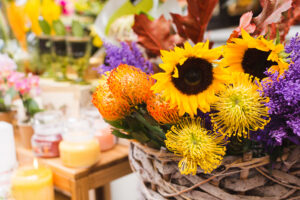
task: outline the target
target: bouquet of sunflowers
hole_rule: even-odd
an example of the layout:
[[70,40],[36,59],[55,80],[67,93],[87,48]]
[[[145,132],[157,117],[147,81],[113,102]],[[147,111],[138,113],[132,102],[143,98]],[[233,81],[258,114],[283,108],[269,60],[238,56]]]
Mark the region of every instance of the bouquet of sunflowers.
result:
[[[233,156],[237,157],[249,152],[256,158],[268,158],[264,165],[283,159],[282,155],[288,152],[298,152],[298,155],[293,155],[293,163],[286,160],[285,172],[291,170],[294,180],[299,180],[299,171],[300,117],[300,38],[297,34],[289,43],[284,46],[284,37],[287,31],[279,28],[289,20],[295,20],[291,17],[287,19],[285,13],[295,13],[292,1],[264,1],[262,13],[254,19],[250,11],[241,17],[240,26],[233,31],[226,45],[213,48],[211,42],[203,40],[206,27],[214,7],[218,1],[204,1],[188,0],[188,16],[171,14],[178,33],[170,26],[159,31],[153,30],[155,26],[160,30],[161,26],[172,22],[161,18],[151,21],[144,14],[136,15],[133,28],[139,39],[138,43],[145,48],[148,56],[160,55],[159,69],[142,54],[136,43],[121,43],[121,47],[105,44],[107,55],[105,64],[100,68],[104,74],[93,96],[93,102],[105,120],[113,126],[113,132],[116,136],[139,142],[144,150],[149,148],[163,150],[174,155],[179,172],[183,175],[200,175],[207,178],[207,182],[222,174],[216,175],[224,167],[225,159]],[[284,185],[292,190],[289,195],[299,194],[299,181],[289,182]],[[218,199],[217,193],[209,192],[210,188],[202,186],[200,190],[208,193]],[[272,13],[283,13],[285,14],[272,21]],[[223,199],[238,199],[227,192]],[[176,182],[164,177],[160,185],[166,180],[179,185],[182,181]],[[195,179],[187,179],[198,186],[206,183],[195,184]],[[240,165],[242,171],[250,163]],[[257,169],[267,176],[273,178],[265,171]],[[246,169],[258,167],[256,160],[253,166]],[[163,197],[170,197],[163,192],[159,192]],[[234,165],[242,161],[235,158]],[[179,188],[174,187],[171,191],[180,190],[183,186]],[[230,193],[237,194],[232,186]],[[265,185],[266,181],[261,184],[254,187]],[[225,180],[224,187],[229,184]],[[173,197],[183,193],[178,192]]]

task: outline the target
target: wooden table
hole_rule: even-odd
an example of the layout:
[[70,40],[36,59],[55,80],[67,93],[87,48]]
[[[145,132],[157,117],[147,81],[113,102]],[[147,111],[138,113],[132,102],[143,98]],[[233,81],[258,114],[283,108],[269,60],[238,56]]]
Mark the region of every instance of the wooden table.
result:
[[[53,172],[54,178],[54,183],[55,189],[64,193],[71,196],[72,200],[89,200],[88,191],[91,189],[96,189],[96,199],[106,200],[110,200],[110,190],[109,183],[113,180],[128,174],[132,172],[131,171],[128,160],[128,146],[124,145],[118,144],[111,150],[102,153],[100,161],[95,165],[88,169],[77,169],[65,167],[62,164],[60,158],[44,159],[39,159],[39,164],[47,166],[51,168]],[[32,164],[34,156],[31,150],[25,149],[19,145],[16,140],[17,148],[17,157],[20,164],[30,163]]]

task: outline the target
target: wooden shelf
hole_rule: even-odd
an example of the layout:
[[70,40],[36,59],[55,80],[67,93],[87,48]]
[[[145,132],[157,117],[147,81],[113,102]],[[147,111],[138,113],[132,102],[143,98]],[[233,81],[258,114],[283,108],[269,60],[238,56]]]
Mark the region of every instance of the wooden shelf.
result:
[[[108,151],[101,153],[100,159],[98,163],[91,167],[86,169],[69,168],[62,165],[60,158],[43,159],[41,158],[38,159],[40,165],[46,166],[52,169],[54,178],[54,185],[57,190],[71,196],[72,200],[88,200],[88,191],[91,189],[99,189],[96,192],[96,199],[100,199],[109,200],[110,196],[109,183],[114,180],[130,173],[131,171],[128,160],[128,146],[120,144],[117,144],[114,148]],[[34,156],[31,150],[23,148],[18,141],[16,137],[16,142],[17,158],[20,165],[28,164],[32,164]]]

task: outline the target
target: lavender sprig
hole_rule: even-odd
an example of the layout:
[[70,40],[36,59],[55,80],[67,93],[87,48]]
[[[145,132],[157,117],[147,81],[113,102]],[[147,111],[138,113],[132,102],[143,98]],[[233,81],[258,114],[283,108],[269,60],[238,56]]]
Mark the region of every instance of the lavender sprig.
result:
[[290,63],[289,68],[282,76],[278,77],[278,73],[272,74],[266,71],[265,74],[273,81],[266,81],[262,83],[263,89],[263,94],[269,97],[270,101],[266,105],[270,108],[269,112],[271,116],[271,122],[266,126],[264,130],[255,134],[256,139],[264,142],[268,145],[275,146],[281,146],[285,138],[299,145],[300,139],[300,38],[297,33],[296,35],[290,42],[290,44],[285,47],[285,51],[290,54]]
[[106,48],[106,54],[105,63],[98,67],[94,68],[98,73],[102,74],[115,68],[121,64],[124,64],[131,65],[142,70],[143,71],[148,74],[152,74],[153,72],[153,67],[151,63],[143,57],[143,56],[136,43],[132,42],[133,43],[128,44],[125,42],[120,42],[121,46],[119,47],[108,43],[104,43],[104,47]]

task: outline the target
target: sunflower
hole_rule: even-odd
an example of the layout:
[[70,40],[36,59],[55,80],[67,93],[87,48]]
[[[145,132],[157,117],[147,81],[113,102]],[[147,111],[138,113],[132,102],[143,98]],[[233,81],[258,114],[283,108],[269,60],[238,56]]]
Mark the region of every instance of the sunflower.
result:
[[150,98],[154,95],[150,88],[154,84],[154,80],[148,75],[136,67],[124,64],[121,64],[116,68],[111,71],[107,81],[110,90],[116,97],[121,98],[125,100],[129,103],[131,107],[133,107],[146,102]]
[[178,122],[179,118],[178,108],[177,107],[171,108],[169,102],[170,101],[167,101],[159,94],[151,98],[147,101],[147,109],[150,115],[158,122],[162,124],[174,124]]
[[278,71],[280,76],[288,67],[288,63],[284,62],[280,55],[284,49],[284,45],[280,44],[275,45],[272,40],[269,41],[263,38],[263,36],[256,38],[251,37],[246,31],[242,29],[242,38],[235,38],[231,40],[233,41],[227,44],[224,50],[224,58],[221,63],[222,65],[227,67],[232,71],[240,72],[244,72],[249,74],[260,79],[267,77],[264,73],[267,70],[272,73]]
[[225,154],[226,148],[226,142],[222,136],[216,133],[211,131],[204,128],[204,121],[200,118],[193,119],[187,118],[183,118],[178,125],[174,125],[167,133],[165,143],[167,148],[174,153],[183,157],[178,164],[179,169],[181,173],[186,175],[191,173],[195,175],[197,171],[197,165],[206,173],[210,173],[220,165]]
[[192,47],[189,43],[185,43],[184,48],[175,47],[173,51],[161,51],[163,63],[158,66],[165,72],[157,73],[152,76],[157,81],[152,88],[156,94],[161,92],[168,102],[169,99],[172,107],[178,106],[180,116],[187,112],[192,117],[196,114],[198,108],[204,112],[208,112],[210,109],[210,104],[216,99],[215,92],[221,89],[224,83],[228,77],[224,75],[223,70],[219,67],[214,67],[213,65],[220,56],[222,47],[213,49],[209,49],[209,40],[205,43],[199,43]]
[[118,120],[121,119],[130,114],[131,110],[129,104],[124,100],[120,98],[116,98],[109,89],[109,88],[107,84],[107,77],[104,77],[104,79],[100,81],[100,83],[95,92],[93,93],[93,97],[92,102],[94,105],[99,111],[105,120],[112,121]]
[[270,120],[268,113],[268,107],[264,105],[268,102],[268,98],[261,96],[258,90],[259,86],[253,81],[253,77],[248,74],[235,72],[232,76],[233,80],[231,84],[227,85],[226,89],[221,91],[218,95],[218,99],[212,106],[211,120],[215,129],[219,132],[229,137],[234,136],[249,138],[249,131],[256,131],[259,129],[263,129],[265,125],[267,125]]

